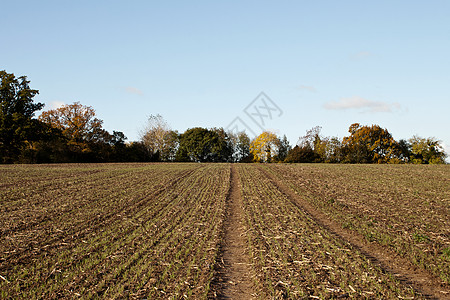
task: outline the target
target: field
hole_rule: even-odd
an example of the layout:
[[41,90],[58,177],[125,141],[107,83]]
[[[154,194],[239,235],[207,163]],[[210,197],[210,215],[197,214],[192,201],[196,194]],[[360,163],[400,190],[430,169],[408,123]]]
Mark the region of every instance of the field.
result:
[[450,298],[450,166],[380,165],[275,164],[110,164],[24,165],[0,166],[0,299],[185,299],[302,299],[306,298],[327,299],[340,298],[397,299]]

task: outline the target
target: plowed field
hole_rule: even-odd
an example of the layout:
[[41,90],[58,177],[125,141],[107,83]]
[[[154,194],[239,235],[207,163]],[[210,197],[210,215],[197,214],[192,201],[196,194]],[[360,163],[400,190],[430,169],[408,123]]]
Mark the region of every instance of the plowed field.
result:
[[300,164],[296,165],[274,164],[69,164],[65,165],[24,165],[0,166],[0,283],[1,299],[216,299],[325,299],[342,298],[395,299],[450,298],[450,166],[395,166]]

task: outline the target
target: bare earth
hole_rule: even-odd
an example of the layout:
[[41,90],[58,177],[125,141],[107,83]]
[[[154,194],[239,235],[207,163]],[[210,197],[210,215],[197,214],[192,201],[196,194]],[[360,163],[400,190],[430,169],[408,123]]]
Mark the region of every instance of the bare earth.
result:
[[230,189],[227,199],[227,214],[224,224],[224,233],[223,242],[221,246],[221,252],[218,258],[218,262],[219,268],[212,286],[213,296],[216,299],[255,299],[256,294],[253,284],[253,278],[254,276],[250,267],[250,261],[245,249],[246,249],[244,226],[242,222],[243,213],[239,176],[233,165],[231,165]]

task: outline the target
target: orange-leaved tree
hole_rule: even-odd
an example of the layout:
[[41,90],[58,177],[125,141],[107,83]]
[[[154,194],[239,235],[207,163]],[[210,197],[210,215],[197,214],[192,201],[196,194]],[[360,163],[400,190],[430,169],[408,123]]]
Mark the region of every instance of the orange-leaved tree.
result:
[[342,145],[345,156],[345,161],[352,163],[386,163],[399,162],[400,152],[399,146],[387,129],[384,129],[377,125],[367,126],[362,126],[358,123],[355,123],[350,126],[349,131],[352,134],[348,137],[344,137]]
[[61,106],[63,107],[43,112],[39,117],[40,120],[62,131],[63,135],[68,139],[68,144],[74,151],[89,152],[90,150],[89,144],[103,140],[108,133],[102,128],[103,121],[95,117],[96,115],[95,110],[89,106],[83,106],[78,102],[75,103]]

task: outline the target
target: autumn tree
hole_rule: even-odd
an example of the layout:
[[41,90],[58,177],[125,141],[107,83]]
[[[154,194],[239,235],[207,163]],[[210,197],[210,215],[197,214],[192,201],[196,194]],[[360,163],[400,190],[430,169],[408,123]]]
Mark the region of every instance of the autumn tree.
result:
[[442,146],[440,141],[433,137],[425,138],[420,137],[415,135],[409,141],[411,157],[411,161],[416,164],[444,164],[447,156]]
[[102,127],[103,120],[96,118],[95,110],[89,106],[84,106],[77,102],[75,103],[67,105],[63,105],[62,107],[43,112],[39,117],[39,120],[50,125],[54,128],[61,130],[63,134],[68,140],[68,145],[72,151],[80,153],[87,153],[92,151],[91,146],[92,143],[103,142],[111,137]]
[[172,130],[168,124],[161,115],[157,114],[158,115],[151,115],[148,119],[148,123],[146,127],[141,134],[141,139],[142,143],[146,146],[148,150],[153,156],[156,160],[167,161],[174,161],[178,146],[178,133]]
[[33,118],[36,111],[41,110],[45,104],[39,103],[35,103],[33,99],[40,91],[29,88],[29,82],[25,76],[16,78],[14,74],[7,73],[6,71],[0,71],[0,162],[5,163],[16,162],[20,154],[30,143],[41,138],[39,133],[43,131],[42,124]]
[[278,151],[279,141],[277,136],[273,133],[265,131],[253,140],[250,145],[250,152],[253,156],[255,162],[270,162],[274,161],[274,158],[278,155]]
[[346,162],[354,163],[387,163],[399,160],[400,152],[399,146],[387,129],[384,129],[377,125],[367,126],[362,126],[356,122],[349,127],[349,133],[352,134],[348,137],[344,137],[342,144]]

